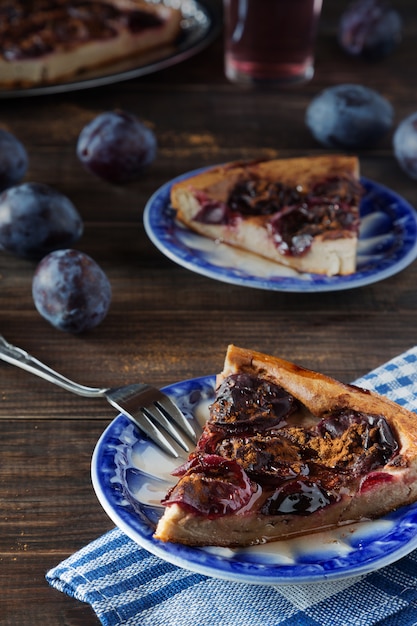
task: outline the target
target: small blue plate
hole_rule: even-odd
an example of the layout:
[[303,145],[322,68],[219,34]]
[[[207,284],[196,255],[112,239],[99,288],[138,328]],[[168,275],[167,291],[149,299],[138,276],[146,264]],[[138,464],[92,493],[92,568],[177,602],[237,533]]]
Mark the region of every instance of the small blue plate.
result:
[[304,292],[319,292],[352,289],[383,280],[401,271],[414,261],[417,256],[417,216],[414,208],[404,199],[384,186],[364,178],[360,179],[366,191],[360,205],[361,225],[357,261],[357,272],[348,276],[325,276],[316,274],[300,273],[280,265],[201,236],[191,231],[175,220],[175,212],[170,203],[170,191],[173,184],[204,171],[208,168],[202,168],[180,176],[165,184],[151,196],[144,210],[144,225],[148,236],[157,248],[169,258],[183,267],[214,279],[238,285],[275,291]]
[[[163,509],[159,503],[173,481],[169,473],[180,463],[168,457],[140,434],[124,415],[119,415],[106,429],[96,445],[92,460],[92,482],[99,501],[113,522],[139,545],[168,562],[202,574],[239,582],[262,584],[294,584],[347,578],[368,573],[394,562],[417,548],[417,503],[400,509],[380,519],[351,525],[305,537],[234,550],[214,547],[195,548],[172,543],[164,543],[153,538],[154,529]],[[189,419],[202,424],[207,417],[209,403],[213,400],[215,377],[211,376],[184,381],[167,387],[163,390],[170,395]]]

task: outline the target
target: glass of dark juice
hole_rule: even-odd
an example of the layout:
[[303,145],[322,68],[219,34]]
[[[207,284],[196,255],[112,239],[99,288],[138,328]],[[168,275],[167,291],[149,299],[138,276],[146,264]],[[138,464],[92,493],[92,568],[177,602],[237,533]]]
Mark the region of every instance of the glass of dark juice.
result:
[[318,24],[322,6],[322,0],[224,0],[225,52],[225,74],[233,82],[249,84],[272,84],[283,85],[311,80],[314,73],[314,49]]

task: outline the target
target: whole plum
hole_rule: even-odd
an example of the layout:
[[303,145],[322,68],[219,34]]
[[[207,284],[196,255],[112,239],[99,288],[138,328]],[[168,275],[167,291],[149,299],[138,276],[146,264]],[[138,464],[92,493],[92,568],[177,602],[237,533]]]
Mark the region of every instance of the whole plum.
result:
[[1,191],[19,182],[24,176],[28,167],[28,156],[24,146],[14,135],[3,129],[0,129],[0,191]]
[[381,60],[390,54],[400,42],[402,37],[402,19],[398,12],[392,8],[390,4],[383,0],[357,0],[350,4],[341,17],[339,24],[338,39],[342,49],[350,55],[369,60]]
[[73,249],[55,251],[44,257],[36,268],[32,283],[32,295],[35,306],[39,313],[56,328],[63,331],[73,333],[80,333],[91,329],[100,324],[107,314],[111,301],[112,294],[110,283],[105,273],[93,259],[84,253]]
[[70,246],[80,238],[83,232],[83,223],[81,217],[72,203],[68,198],[53,188],[41,183],[28,182],[6,189],[0,196],[0,246],[5,250],[18,256],[35,260],[54,250]]
[[324,90],[313,99],[307,109],[305,121],[316,140],[326,147],[353,149],[370,147],[385,135],[391,127],[393,122],[394,112],[392,105],[376,91],[361,85],[351,84],[341,84]]
[[417,180],[417,111],[401,121],[396,130],[393,137],[393,144],[394,154],[400,166],[408,176]]
[[146,126],[136,117],[128,112],[120,111],[102,113],[85,126],[79,136],[77,144],[77,156],[86,169],[104,180],[114,183],[127,183],[137,178],[142,172],[155,158],[157,149],[157,142],[153,131]]

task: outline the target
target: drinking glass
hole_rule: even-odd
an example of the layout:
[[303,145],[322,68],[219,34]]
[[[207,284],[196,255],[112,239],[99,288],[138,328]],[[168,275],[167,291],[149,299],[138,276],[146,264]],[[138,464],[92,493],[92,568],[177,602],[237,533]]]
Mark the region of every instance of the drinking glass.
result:
[[283,85],[307,81],[311,79],[314,73],[314,49],[318,24],[322,6],[322,0],[224,0],[225,52],[225,74],[233,82],[249,84],[274,84]]

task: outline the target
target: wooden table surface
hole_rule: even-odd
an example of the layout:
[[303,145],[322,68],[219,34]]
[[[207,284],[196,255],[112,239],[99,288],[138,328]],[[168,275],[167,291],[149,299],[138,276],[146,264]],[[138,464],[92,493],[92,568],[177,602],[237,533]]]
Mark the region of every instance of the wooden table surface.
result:
[[[417,9],[414,0],[396,0],[395,5],[404,17],[404,40],[396,52],[382,62],[372,64],[348,58],[335,41],[338,19],[347,1],[325,2],[319,33],[315,78],[307,85],[281,91],[257,92],[230,85],[223,75],[223,46],[221,34],[204,50],[180,64],[140,78],[103,87],[60,94],[0,100],[0,125],[17,135],[29,151],[30,165],[25,180],[40,181],[58,189],[74,201],[85,222],[85,233],[77,247],[92,256],[105,269],[114,290],[111,308],[106,320],[91,333],[75,336],[55,330],[35,310],[30,291],[35,264],[4,253],[0,254],[0,330],[10,342],[19,345],[69,377],[91,385],[117,385],[144,380],[158,386],[220,370],[228,342],[282,356],[349,382],[414,345],[417,339],[417,263],[381,282],[350,290],[325,293],[291,293],[253,289],[223,283],[184,269],[164,256],[148,239],[142,221],[143,208],[151,194],[169,179],[197,167],[241,158],[282,157],[324,153],[303,122],[306,108],[314,95],[326,87],[340,83],[361,83],[374,88],[390,100],[395,109],[395,124],[417,109],[416,47]],[[114,526],[96,499],[90,480],[90,462],[95,443],[116,412],[104,401],[76,397],[5,363],[0,363],[0,625],[5,626],[92,626],[99,623],[91,608],[47,586],[45,571]],[[101,181],[82,169],[74,149],[81,128],[99,113],[117,108],[131,111],[152,127],[160,144],[156,160],[139,181],[123,187]],[[375,147],[359,152],[362,175],[388,186],[417,206],[417,183],[403,173],[393,156],[391,132]]]

